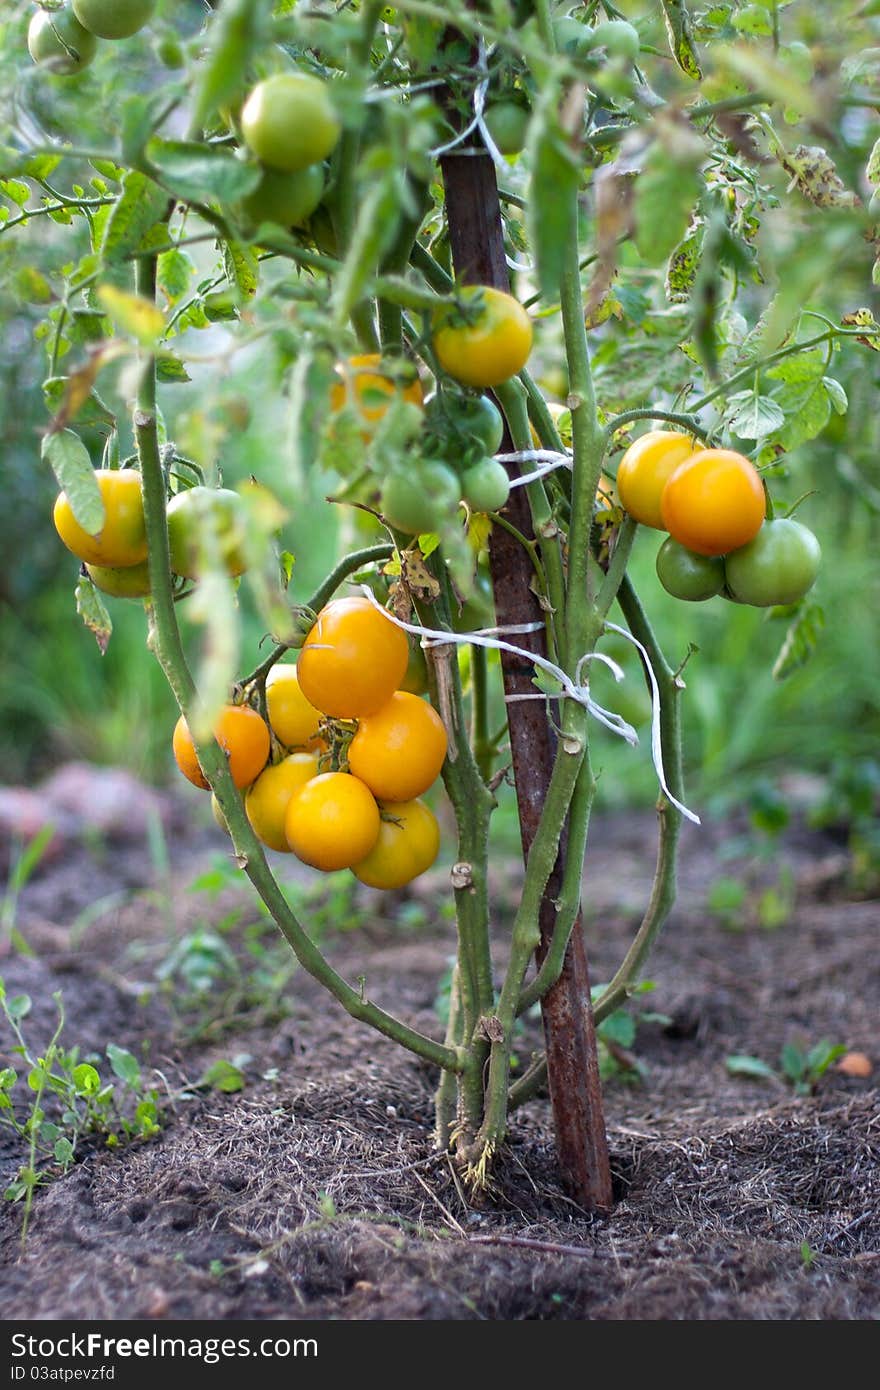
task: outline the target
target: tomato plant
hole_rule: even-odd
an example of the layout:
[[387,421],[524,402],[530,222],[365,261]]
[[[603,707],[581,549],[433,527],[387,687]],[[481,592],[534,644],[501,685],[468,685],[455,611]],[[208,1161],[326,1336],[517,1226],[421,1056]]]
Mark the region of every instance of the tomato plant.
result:
[[488,286],[467,286],[457,293],[462,306],[438,310],[433,321],[433,347],[441,368],[461,384],[480,389],[499,385],[520,371],[528,361],[532,344],[532,327],[526,311],[511,295]]
[[[104,650],[113,628],[100,594],[144,596],[150,643],[181,709],[173,749],[183,774],[212,793],[236,857],[302,963],[351,1013],[437,1068],[436,1136],[472,1186],[485,1188],[516,1109],[549,1084],[565,1177],[579,1203],[602,1210],[612,1201],[593,1026],[626,1002],[674,900],[679,828],[690,815],[681,742],[691,611],[680,608],[664,653],[639,581],[645,528],[669,531],[655,562],[660,585],[677,598],[792,607],[776,676],[808,660],[822,627],[808,593],[819,565],[818,542],[785,512],[803,495],[802,461],[825,428],[842,458],[848,400],[835,360],[880,345],[880,325],[852,294],[859,278],[828,274],[856,246],[868,303],[880,158],[866,134],[870,84],[822,37],[822,120],[851,111],[840,155],[820,149],[815,93],[802,75],[819,38],[800,29],[799,5],[700,8],[698,45],[682,4],[641,7],[637,29],[608,6],[449,5],[437,16],[379,7],[223,0],[196,36],[167,5],[149,42],[136,43],[138,92],[107,98],[120,58],[86,31],[132,33],[153,13],[146,0],[76,0],[75,7],[9,20],[38,63],[19,99],[35,101],[2,144],[2,245],[45,245],[51,273],[16,267],[46,364],[43,459],[62,489],[54,518],[63,541],[93,572],[77,581],[77,608]],[[449,1028],[442,1039],[381,1008],[333,970],[272,876],[259,845],[290,850],[318,870],[351,869],[363,883],[398,890],[438,856],[438,821],[417,798],[442,776],[458,943]],[[642,923],[592,1014],[578,907],[604,738],[635,737],[629,723],[651,727],[642,746],[659,786],[657,871]],[[489,836],[497,806],[517,804],[525,861],[500,972],[490,950]],[[512,1048],[519,1017],[541,1004],[547,1052],[516,1073]],[[599,669],[621,627],[637,647],[619,696]],[[760,617],[716,604],[711,621],[747,624]],[[276,469],[280,498],[243,480]],[[82,85],[52,78],[93,62]],[[196,751],[189,727],[216,729]]]
[[661,496],[661,511],[664,525],[672,537],[689,550],[708,556],[723,555],[744,545],[756,535],[764,521],[766,499],[759,474],[749,460],[734,450],[706,449],[695,453],[678,465],[668,478]]
[[725,580],[732,597],[740,602],[760,607],[792,604],[801,599],[812,587],[820,569],[821,551],[817,538],[807,527],[791,518],[767,519],[751,541],[727,555],[724,561]]
[[87,532],[76,519],[70,500],[64,492],[60,493],[55,503],[53,518],[56,530],[66,547],[83,562],[101,567],[122,568],[141,564],[147,557],[147,546],[140,474],[132,469],[98,471],[95,476],[104,510],[103,522],[94,534]]

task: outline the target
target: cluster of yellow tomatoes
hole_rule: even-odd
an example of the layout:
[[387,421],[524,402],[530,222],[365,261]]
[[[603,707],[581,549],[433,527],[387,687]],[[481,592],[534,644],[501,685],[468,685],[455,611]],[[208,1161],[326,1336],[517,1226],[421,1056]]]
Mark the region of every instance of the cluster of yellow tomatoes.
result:
[[[302,862],[326,872],[350,868],[363,883],[381,889],[401,888],[432,865],[439,849],[439,828],[433,812],[421,798],[438,777],[447,752],[447,731],[431,704],[401,687],[410,662],[410,645],[404,632],[367,598],[351,596],[333,600],[320,611],[295,664],[275,664],[265,681],[267,723],[250,703],[225,706],[212,731],[225,752],[233,781],[243,791],[246,814],[257,837],[271,849],[294,853]],[[173,752],[179,769],[196,786],[208,788],[186,720],[181,716],[173,735]],[[226,824],[215,802],[219,824]]]
[[818,573],[821,555],[817,539],[807,527],[789,517],[767,519],[767,501],[761,477],[752,462],[733,449],[701,448],[690,435],[653,429],[628,447],[618,466],[616,483],[621,505],[639,523],[669,533],[657,555],[657,573],[665,589],[679,599],[698,601],[720,594],[734,601],[761,607],[795,603],[809,591]]

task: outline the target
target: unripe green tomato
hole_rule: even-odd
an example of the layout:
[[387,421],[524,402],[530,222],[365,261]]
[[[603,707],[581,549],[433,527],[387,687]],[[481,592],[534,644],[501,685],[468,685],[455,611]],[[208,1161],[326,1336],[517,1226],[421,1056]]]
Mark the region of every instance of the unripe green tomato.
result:
[[588,32],[587,27],[570,16],[554,19],[552,26],[553,35],[557,50],[561,53],[574,53],[582,46]]
[[341,126],[332,102],[328,83],[303,72],[286,72],[276,74],[258,83],[245,102],[241,114],[242,135],[247,145],[258,160],[271,168],[290,173],[299,171],[326,158],[336,146],[341,132]]
[[241,497],[235,491],[198,486],[175,495],[168,504],[167,514],[171,567],[175,573],[191,579],[198,578],[204,561],[203,548],[206,533],[212,532],[223,563],[231,576],[241,575],[247,567],[243,546],[246,526],[246,515]]
[[656,558],[656,571],[663,588],[674,597],[686,601],[704,601],[720,593],[725,583],[724,563],[721,557],[703,556],[687,549],[669,536],[661,545]]
[[128,598],[145,598],[151,593],[148,562],[145,560],[133,566],[120,568],[86,565],[86,569],[94,585],[103,592],[115,597]]
[[162,37],[156,47],[156,53],[161,63],[168,69],[177,70],[185,66],[185,55],[183,47],[175,36],[169,34]]
[[392,473],[386,481],[381,494],[380,510],[388,523],[393,527],[408,534],[418,535],[434,531],[453,514],[460,495],[460,484],[454,472],[444,463],[437,461],[424,461],[410,472]]
[[640,40],[638,32],[633,25],[623,20],[612,19],[604,21],[587,32],[589,36],[588,44],[589,50],[604,47],[609,57],[626,59],[629,63],[636,63],[640,50]]
[[29,52],[34,62],[44,66],[54,74],[66,76],[78,73],[92,61],[97,48],[97,41],[94,35],[85,28],[71,11],[66,8],[50,12],[41,10],[35,12],[29,24],[27,40]]
[[790,517],[765,521],[757,535],[747,544],[725,556],[724,565],[727,588],[735,599],[753,606],[766,607],[791,604],[803,597],[815,582],[821,564],[821,550],[816,536],[805,526]]
[[511,100],[501,100],[488,107],[484,117],[487,128],[498,150],[505,156],[514,156],[520,153],[525,145],[530,116],[529,110],[519,102]]
[[273,222],[285,227],[302,227],[317,207],[324,192],[325,179],[323,164],[317,163],[294,173],[285,173],[268,168],[264,169],[260,182],[252,193],[242,200],[242,209],[246,217],[256,226],[264,222]]
[[486,457],[464,471],[461,479],[462,497],[472,510],[478,512],[497,512],[507,503],[510,492],[510,480],[504,465],[492,458]]
[[504,421],[499,409],[487,395],[457,395],[445,392],[431,394],[424,402],[426,424],[448,441],[451,459],[460,459],[463,450],[476,445],[485,455],[494,455],[502,446]]
[[98,37],[115,40],[131,37],[148,23],[156,7],[156,0],[72,0],[72,8],[78,20],[85,28]]

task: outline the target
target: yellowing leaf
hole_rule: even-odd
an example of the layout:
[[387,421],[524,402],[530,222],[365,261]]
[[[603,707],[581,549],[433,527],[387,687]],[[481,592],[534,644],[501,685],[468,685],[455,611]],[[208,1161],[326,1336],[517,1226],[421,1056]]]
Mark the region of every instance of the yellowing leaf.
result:
[[135,338],[142,347],[154,347],[162,334],[165,322],[163,313],[157,306],[145,298],[124,291],[106,283],[98,288],[97,295],[102,305],[119,329]]

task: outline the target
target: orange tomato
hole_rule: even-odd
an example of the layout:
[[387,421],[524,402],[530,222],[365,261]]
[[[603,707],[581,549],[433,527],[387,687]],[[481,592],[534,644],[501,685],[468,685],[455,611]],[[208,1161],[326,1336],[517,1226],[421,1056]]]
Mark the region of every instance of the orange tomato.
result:
[[721,449],[706,449],[693,454],[674,470],[664,488],[661,501],[663,523],[672,537],[688,549],[702,555],[724,555],[747,544],[760,530],[765,517],[766,499],[760,476],[751,462],[736,451]]
[[341,772],[328,772],[309,780],[290,800],[285,814],[285,834],[290,849],[305,863],[327,872],[350,867],[362,861],[372,850],[379,836],[380,824],[379,810],[372,793],[357,777]]
[[415,695],[398,690],[376,713],[360,719],[357,731],[348,749],[348,761],[351,772],[365,783],[379,800],[406,803],[425,792],[439,775],[447,750],[447,735],[442,721],[431,705]]
[[[265,766],[270,753],[270,737],[268,727],[257,712],[248,706],[227,705],[222,709],[215,722],[213,730],[214,737],[227,756],[230,772],[237,787],[242,788],[249,786],[258,776]],[[195,785],[203,789],[209,785],[199,764],[194,743],[185,717],[181,715],[175,727],[172,743],[175,760],[182,774]]]
[[277,764],[267,766],[250,787],[245,796],[245,809],[250,823],[257,837],[270,848],[280,852],[291,852],[285,832],[286,813],[292,797],[309,781],[318,776],[319,771],[317,754],[298,752],[290,755]]
[[643,435],[630,445],[622,457],[618,466],[616,483],[621,505],[637,521],[652,528],[662,530],[666,529],[661,512],[661,499],[664,488],[673,471],[698,448],[692,436],[661,430],[652,430]]
[[135,469],[97,470],[95,476],[105,509],[104,523],[97,535],[90,535],[76,521],[66,494],[62,490],[55,503],[52,520],[64,545],[83,562],[102,567],[123,568],[140,564],[147,556],[147,548],[140,473]]
[[485,286],[468,286],[458,289],[458,297],[466,304],[480,297],[480,307],[468,322],[455,305],[444,305],[435,314],[433,320],[433,347],[439,365],[450,377],[467,386],[483,388],[499,385],[518,373],[526,365],[532,346],[533,330],[528,314],[514,297],[500,290]]
[[364,423],[372,427],[383,418],[395,396],[402,395],[403,399],[418,406],[423,405],[423,392],[421,383],[417,376],[406,385],[401,381],[397,371],[382,370],[383,360],[381,353],[355,355],[346,362],[337,364],[335,380],[331,388],[330,401],[331,412],[337,413],[347,405],[353,407]]
[[406,633],[395,625],[365,597],[351,596],[333,600],[322,609],[301,650],[297,664],[297,674],[301,692],[315,708],[335,718],[359,718],[373,713],[389,700],[404,679],[409,659],[409,648]]
[[401,888],[428,869],[436,859],[440,842],[440,833],[437,821],[431,810],[420,799],[402,803],[383,803],[381,810],[382,816],[378,839],[368,856],[352,868],[355,876],[366,885],[385,890]]
[[266,698],[269,723],[275,735],[281,743],[290,748],[314,746],[318,736],[321,714],[306,698],[301,691],[295,665],[279,664],[271,668],[266,681]]

